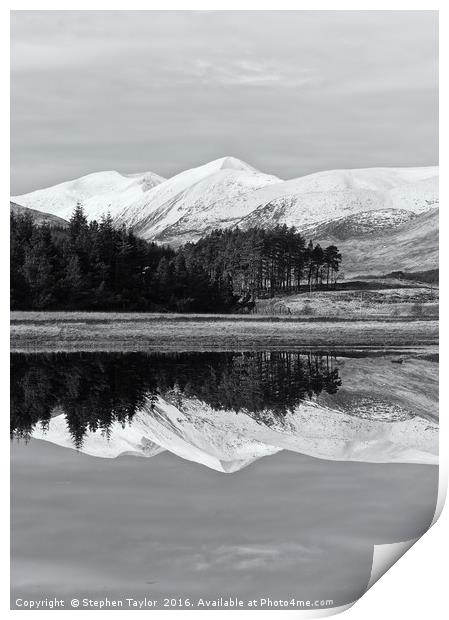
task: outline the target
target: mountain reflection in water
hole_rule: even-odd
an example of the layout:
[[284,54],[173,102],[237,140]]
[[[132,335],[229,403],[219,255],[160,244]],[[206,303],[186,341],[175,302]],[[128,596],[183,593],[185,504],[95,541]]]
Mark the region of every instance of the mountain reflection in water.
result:
[[154,354],[92,354],[12,355],[12,519],[12,607],[17,599],[82,598],[152,597],[161,605],[165,597],[189,598],[193,610],[198,599],[237,596],[246,601],[258,598],[315,600],[330,599],[335,607],[360,598],[370,579],[374,546],[413,539],[423,534],[433,519],[438,489],[438,419],[438,365],[431,357],[407,354],[398,365],[396,355],[277,353]]
[[[417,390],[404,390],[418,372],[426,389],[425,377],[432,381],[432,361],[410,359],[400,367],[387,357],[344,358],[312,353],[260,352],[256,353],[191,353],[179,354],[105,353],[12,355],[12,380],[11,437],[17,439],[42,439],[95,456],[112,458],[127,453],[149,457],[165,450],[223,472],[237,471],[264,456],[286,449],[325,459],[377,462],[437,463],[438,425],[432,417],[432,401],[424,402]],[[350,371],[342,382],[341,371]]]
[[75,447],[81,447],[85,433],[101,429],[107,433],[114,422],[129,423],[137,411],[150,401],[174,389],[188,397],[195,397],[218,409],[244,410],[256,415],[268,409],[278,416],[282,416],[302,400],[325,391],[333,395],[341,384],[335,361],[330,356],[279,352],[256,353],[225,353],[148,355],[141,353],[106,353],[44,354],[29,355],[11,354],[11,432],[13,437],[28,438],[38,422],[46,427],[55,412],[64,412]]

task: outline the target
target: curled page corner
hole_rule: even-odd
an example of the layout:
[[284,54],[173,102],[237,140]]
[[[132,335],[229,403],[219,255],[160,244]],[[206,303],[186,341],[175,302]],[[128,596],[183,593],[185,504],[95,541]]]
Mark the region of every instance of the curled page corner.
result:
[[367,591],[406,553],[419,539],[420,537],[409,540],[395,543],[374,545],[371,575],[366,590]]
[[438,494],[436,506],[434,516],[432,522],[430,526],[431,527],[437,522],[441,514],[446,500],[448,484],[448,471],[447,467],[440,467],[439,472],[439,479]]

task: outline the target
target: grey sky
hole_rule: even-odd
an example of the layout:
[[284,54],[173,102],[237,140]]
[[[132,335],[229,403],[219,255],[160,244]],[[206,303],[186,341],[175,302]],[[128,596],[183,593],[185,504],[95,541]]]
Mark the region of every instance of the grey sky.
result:
[[165,176],[225,155],[237,156],[263,171],[290,178],[321,169],[350,167],[436,165],[438,129],[437,106],[437,12],[425,11],[286,12],[282,11],[143,12],[131,11],[18,11],[12,13],[11,194],[19,194],[98,170],[115,169],[121,172],[153,171]]

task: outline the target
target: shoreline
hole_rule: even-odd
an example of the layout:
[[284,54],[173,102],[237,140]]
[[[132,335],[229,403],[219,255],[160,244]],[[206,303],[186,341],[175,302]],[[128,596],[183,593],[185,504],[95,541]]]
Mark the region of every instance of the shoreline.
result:
[[289,350],[313,349],[330,351],[337,350],[408,352],[431,349],[436,351],[438,344],[438,321],[430,318],[335,319],[330,317],[325,319],[276,316],[242,315],[186,315],[111,313],[62,313],[14,312],[11,316],[11,352],[92,351],[136,351],[163,352]]

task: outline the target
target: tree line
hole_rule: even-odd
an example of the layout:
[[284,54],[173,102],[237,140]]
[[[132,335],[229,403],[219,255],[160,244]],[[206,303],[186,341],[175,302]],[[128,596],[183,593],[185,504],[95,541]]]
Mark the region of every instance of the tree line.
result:
[[176,250],[140,239],[127,226],[115,227],[111,216],[88,222],[82,207],[78,203],[66,229],[35,224],[29,215],[11,215],[11,308],[25,310],[69,310],[207,312],[249,311],[255,298],[299,291],[304,286],[309,290],[335,284],[342,256],[335,245],[324,248],[310,241],[306,246],[304,238],[293,228],[278,226],[271,230],[255,228],[244,231],[238,229],[213,231],[195,243],[189,243]]
[[279,225],[271,229],[253,228],[244,231],[237,228],[214,231],[193,244],[186,244],[182,250],[188,262],[197,262],[207,266],[209,279],[231,279],[234,292],[249,293],[257,297],[301,291],[301,284],[311,290],[324,285],[328,287],[335,284],[342,258],[338,249],[334,244],[323,249],[318,242],[315,246],[311,240],[306,246],[304,237],[293,227]]

